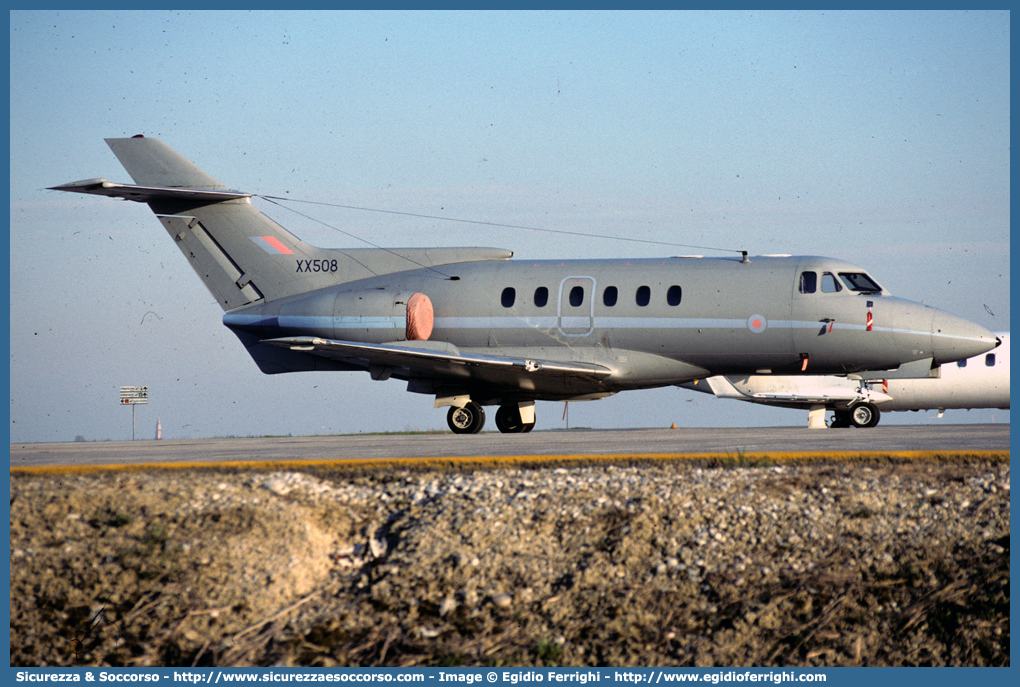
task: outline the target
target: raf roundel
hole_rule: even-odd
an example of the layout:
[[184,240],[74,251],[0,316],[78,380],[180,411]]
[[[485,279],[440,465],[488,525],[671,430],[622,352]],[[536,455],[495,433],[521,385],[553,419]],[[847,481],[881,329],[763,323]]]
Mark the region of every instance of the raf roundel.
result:
[[747,319],[747,326],[753,333],[763,333],[767,327],[767,322],[765,317],[759,314],[754,314]]

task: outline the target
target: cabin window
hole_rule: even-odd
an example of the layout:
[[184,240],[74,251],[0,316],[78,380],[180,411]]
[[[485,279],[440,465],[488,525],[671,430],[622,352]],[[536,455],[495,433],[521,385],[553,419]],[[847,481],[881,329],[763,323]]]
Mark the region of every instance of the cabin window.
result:
[[671,306],[676,306],[680,304],[682,299],[682,290],[680,286],[676,285],[671,285],[667,292],[667,303]]
[[799,291],[806,294],[815,293],[817,286],[817,275],[814,271],[801,272],[800,278]]
[[604,305],[608,307],[612,307],[616,305],[618,297],[618,289],[614,286],[609,286],[604,290],[603,299]]
[[833,293],[841,291],[842,288],[836,278],[832,273],[826,272],[822,274],[821,285],[821,291],[824,293]]
[[881,292],[881,287],[872,279],[867,274],[861,273],[852,273],[840,272],[839,277],[849,290],[857,292],[871,294]]
[[957,362],[958,367],[963,368],[967,366],[967,361],[968,360],[964,359]]
[[985,365],[989,367],[995,367],[995,353],[988,353],[985,357]]
[[534,296],[534,302],[537,307],[543,307],[547,305],[548,299],[548,291],[547,287],[541,286],[536,289]]
[[638,288],[636,294],[636,301],[637,305],[643,307],[648,305],[650,301],[650,287],[642,285]]
[[584,288],[581,286],[575,286],[570,290],[569,297],[569,302],[572,307],[579,307],[582,305],[584,297]]
[[507,287],[502,291],[501,302],[505,308],[509,308],[513,306],[515,302],[516,293],[514,287]]

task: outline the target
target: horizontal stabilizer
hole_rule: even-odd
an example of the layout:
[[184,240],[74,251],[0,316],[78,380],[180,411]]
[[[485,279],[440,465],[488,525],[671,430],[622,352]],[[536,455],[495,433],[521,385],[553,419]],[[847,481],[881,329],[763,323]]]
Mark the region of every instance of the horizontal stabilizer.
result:
[[251,194],[232,191],[218,191],[195,189],[129,185],[110,182],[105,179],[84,180],[48,188],[54,190],[99,195],[147,203],[176,200],[197,203],[212,203],[239,199],[250,198]]

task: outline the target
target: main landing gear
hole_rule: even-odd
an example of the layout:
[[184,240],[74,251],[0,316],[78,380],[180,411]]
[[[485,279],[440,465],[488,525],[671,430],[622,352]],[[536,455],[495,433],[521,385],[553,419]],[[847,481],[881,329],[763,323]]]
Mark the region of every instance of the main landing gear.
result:
[[[478,403],[471,401],[462,407],[451,407],[447,417],[448,425],[455,434],[471,434],[480,432],[485,422],[485,411]],[[527,414],[531,422],[523,422],[521,408],[516,404],[501,406],[496,413],[496,425],[501,433],[526,433],[532,431],[535,425],[533,406]]]
[[472,401],[459,408],[455,406],[450,408],[447,419],[450,429],[457,434],[472,434],[480,432],[485,422],[485,413],[483,407]]
[[531,431],[534,427],[535,422],[525,423],[522,419],[522,415],[520,409],[517,405],[505,405],[500,407],[496,414],[496,425],[500,432],[505,433],[526,433]]
[[857,404],[847,410],[835,410],[832,420],[830,424],[830,428],[846,428],[851,426],[862,428],[871,428],[878,424],[880,417],[880,412],[874,404],[865,402]]

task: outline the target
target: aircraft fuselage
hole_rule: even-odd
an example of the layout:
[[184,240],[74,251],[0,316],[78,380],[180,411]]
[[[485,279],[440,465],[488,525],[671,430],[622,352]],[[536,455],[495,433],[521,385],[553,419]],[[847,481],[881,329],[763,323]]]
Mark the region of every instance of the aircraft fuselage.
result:
[[[824,374],[895,368],[904,363],[931,358],[936,365],[990,346],[983,329],[930,307],[891,296],[885,291],[802,292],[802,274],[864,274],[864,270],[848,263],[821,257],[753,257],[749,260],[682,258],[543,261],[506,260],[471,262],[387,274],[230,311],[223,316],[227,327],[264,339],[303,336],[376,344],[391,344],[405,340],[407,298],[416,292],[426,294],[434,307],[434,326],[429,341],[446,343],[465,353],[583,361],[608,368],[613,374],[581,385],[575,378],[537,380],[531,389],[512,383],[504,395],[531,399],[557,398],[675,384],[719,373]],[[402,370],[391,370],[392,377],[407,378]],[[464,384],[471,387],[472,375],[465,375]]]

